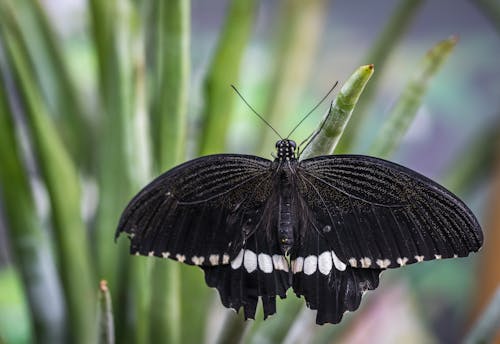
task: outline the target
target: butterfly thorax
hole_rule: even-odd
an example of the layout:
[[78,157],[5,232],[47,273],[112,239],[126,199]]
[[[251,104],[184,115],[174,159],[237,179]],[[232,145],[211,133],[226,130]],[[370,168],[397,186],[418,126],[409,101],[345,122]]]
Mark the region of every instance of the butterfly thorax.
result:
[[277,157],[276,160],[281,161],[287,161],[296,160],[296,156],[295,152],[296,148],[296,143],[292,140],[287,139],[283,139],[276,142]]

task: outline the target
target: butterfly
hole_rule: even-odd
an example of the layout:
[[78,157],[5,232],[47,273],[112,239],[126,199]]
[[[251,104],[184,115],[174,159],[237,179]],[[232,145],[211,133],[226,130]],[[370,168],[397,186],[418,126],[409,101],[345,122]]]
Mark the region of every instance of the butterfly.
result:
[[280,139],[276,144],[276,156],[273,161],[252,155],[222,154],[201,157],[184,163],[160,175],[133,198],[122,214],[116,234],[125,233],[131,240],[130,250],[132,254],[168,258],[199,267],[204,271],[206,284],[218,290],[223,305],[238,311],[243,308],[245,319],[254,318],[259,297],[263,306],[264,319],[276,312],[276,297],[284,298],[290,286],[298,297],[303,296],[308,307],[317,311],[316,324],[339,323],[344,313],[358,308],[365,291],[377,288],[381,271],[424,261],[466,256],[482,247],[483,236],[479,223],[471,211],[460,199],[440,185],[410,169],[382,159],[360,155],[327,155],[301,160],[296,157],[296,143],[289,139]]

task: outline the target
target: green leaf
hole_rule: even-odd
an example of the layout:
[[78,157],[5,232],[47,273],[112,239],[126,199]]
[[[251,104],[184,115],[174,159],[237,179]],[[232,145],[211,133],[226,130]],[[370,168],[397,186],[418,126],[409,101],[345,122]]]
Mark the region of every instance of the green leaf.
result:
[[234,0],[229,3],[226,22],[220,36],[217,48],[204,82],[204,97],[205,101],[202,119],[202,130],[200,134],[199,151],[201,155],[219,153],[224,150],[227,130],[230,122],[234,98],[230,85],[237,82],[244,49],[249,39],[256,10],[257,2],[253,0]]
[[354,116],[350,124],[346,129],[345,133],[337,148],[337,153],[341,154],[349,152],[356,140],[363,122],[367,115],[370,107],[373,102],[380,79],[383,75],[388,62],[390,54],[394,51],[398,44],[404,36],[417,13],[419,8],[426,1],[420,0],[403,0],[398,3],[396,8],[382,31],[378,36],[376,41],[362,62],[375,65],[377,69],[377,73],[364,92],[364,95],[358,105]]
[[320,155],[331,154],[334,150],[342,135],[351,117],[351,115],[358,101],[361,94],[374,72],[374,65],[366,65],[358,68],[349,78],[342,87],[336,98],[333,102],[325,118],[320,124],[318,128],[315,132],[312,141],[304,150],[300,158],[306,158]]
[[55,232],[55,247],[60,265],[60,269],[69,315],[69,319],[73,343],[87,343],[95,341],[95,302],[81,302],[82,297],[88,300],[95,300],[95,294],[92,287],[94,277],[90,267],[90,250],[85,228],[80,213],[80,187],[79,180],[75,167],[66,150],[48,113],[44,102],[33,78],[34,73],[29,63],[26,52],[16,39],[16,32],[11,21],[4,17],[0,22],[1,37],[5,43],[8,60],[12,68],[22,107],[25,113],[35,157],[43,176],[50,200],[52,215],[52,221]]
[[452,37],[448,39],[440,42],[430,49],[420,63],[415,69],[415,73],[406,86],[390,113],[376,140],[372,146],[369,153],[374,156],[387,157],[391,155],[399,145],[414,118],[428,88],[429,83],[436,74],[455,46],[457,42],[457,37]]
[[4,209],[4,213],[7,224],[7,232],[17,267],[20,273],[30,309],[31,319],[37,339],[44,342],[62,342],[64,338],[64,309],[62,305],[64,300],[49,241],[42,229],[42,225],[37,215],[27,172],[23,162],[20,144],[16,136],[16,127],[13,120],[13,112],[9,106],[8,101],[7,87],[3,81],[7,79],[7,73],[1,73],[0,78],[0,160],[2,164],[0,171],[0,195]]

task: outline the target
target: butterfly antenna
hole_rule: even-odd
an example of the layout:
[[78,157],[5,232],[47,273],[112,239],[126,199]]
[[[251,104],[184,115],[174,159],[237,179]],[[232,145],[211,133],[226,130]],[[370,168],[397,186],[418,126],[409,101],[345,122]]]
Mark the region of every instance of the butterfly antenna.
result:
[[284,139],[283,138],[267,121],[250,105],[237,89],[234,85],[231,85],[232,88],[238,95],[243,101],[251,110],[254,114],[260,118],[265,124],[275,132],[280,139]]
[[335,83],[323,98],[319,101],[317,105],[312,108],[300,121],[292,130],[287,136],[286,138],[289,138],[298,127],[315,111],[327,98],[332,92],[334,90],[338,83],[338,81],[335,82]]

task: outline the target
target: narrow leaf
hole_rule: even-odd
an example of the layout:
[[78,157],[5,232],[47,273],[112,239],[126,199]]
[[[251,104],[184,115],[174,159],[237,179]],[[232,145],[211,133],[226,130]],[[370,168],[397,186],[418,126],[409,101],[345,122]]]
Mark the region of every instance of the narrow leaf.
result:
[[227,130],[229,126],[234,98],[230,85],[237,82],[244,49],[250,36],[253,22],[256,12],[257,2],[252,0],[234,0],[229,3],[226,22],[220,36],[217,48],[205,80],[204,89],[205,108],[202,117],[202,128],[199,149],[201,156],[224,151]]
[[107,284],[106,280],[101,280],[99,287],[99,299],[98,316],[97,315],[98,322],[98,326],[99,334],[98,336],[100,344],[114,344],[115,342],[114,326],[113,313],[110,293]]
[[455,46],[457,42],[457,37],[453,37],[440,42],[431,49],[427,53],[416,69],[415,73],[406,86],[385,122],[378,137],[370,149],[370,154],[375,156],[384,157],[390,156],[398,146],[414,118],[428,88],[429,83],[436,74]]
[[[271,125],[285,129],[281,124],[286,122],[288,118],[295,114],[298,102],[307,86],[310,72],[314,65],[316,54],[328,13],[327,7],[330,2],[323,0],[314,0],[310,1],[292,0],[280,2],[279,16],[276,20],[278,33],[277,38],[278,43],[274,48],[272,59],[274,63],[269,80],[271,87],[264,113]],[[275,145],[276,137],[272,130],[261,130],[262,135],[259,141],[258,152],[266,153]]]
[[376,41],[364,59],[363,57],[362,63],[374,64],[377,68],[377,73],[364,92],[364,94],[358,105],[354,116],[346,130],[344,135],[337,148],[337,152],[340,154],[349,152],[356,140],[362,124],[368,113],[376,93],[380,78],[384,73],[388,58],[395,49],[409,28],[420,7],[424,4],[425,0],[404,0],[399,2]]
[[374,65],[366,65],[358,68],[344,84],[336,98],[333,102],[328,112],[316,131],[311,142],[304,150],[300,158],[306,158],[320,155],[331,154],[334,150],[344,131],[361,94],[374,72]]
[[35,335],[40,342],[63,342],[65,337],[65,325],[62,288],[60,284],[48,239],[43,231],[41,222],[37,215],[28,175],[22,161],[21,147],[15,134],[16,128],[13,119],[13,107],[9,107],[7,89],[5,82],[8,73],[1,73],[0,78],[0,159],[1,163],[0,174],[0,192],[9,237],[16,265],[20,272],[28,302]]
[[26,52],[12,34],[12,28],[7,21],[1,21],[0,25],[1,35],[5,43],[8,59],[12,67],[21,102],[24,109],[35,156],[43,176],[50,199],[53,226],[55,231],[55,246],[60,264],[60,268],[69,315],[73,343],[87,343],[95,341],[95,302],[81,302],[82,298],[93,301],[95,297],[92,286],[94,276],[90,267],[89,245],[86,235],[86,231],[80,213],[80,188],[78,176],[74,166],[47,112],[46,107],[33,79],[33,71],[30,67]]
[[[158,11],[155,16],[157,19],[155,36],[158,40],[155,49],[158,69],[156,73],[160,75],[156,83],[157,88],[153,89],[155,111],[152,115],[152,121],[157,124],[153,127],[157,141],[156,151],[159,170],[164,171],[185,160],[186,134],[186,120],[188,101],[190,62],[189,40],[190,36],[190,1],[180,0],[172,0],[150,5]],[[187,321],[182,321],[183,317],[181,305],[183,300],[181,290],[187,292],[190,298],[197,298],[204,294],[190,293],[193,287],[185,283],[185,278],[181,278],[181,267],[174,262],[156,261],[154,265],[152,274],[153,280],[152,295],[155,305],[151,309],[151,339],[163,338],[170,343],[193,342],[200,342],[203,337],[204,326],[199,321],[201,312],[185,315]],[[194,338],[187,340],[183,337],[190,334]],[[188,274],[196,272],[189,269]]]

